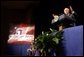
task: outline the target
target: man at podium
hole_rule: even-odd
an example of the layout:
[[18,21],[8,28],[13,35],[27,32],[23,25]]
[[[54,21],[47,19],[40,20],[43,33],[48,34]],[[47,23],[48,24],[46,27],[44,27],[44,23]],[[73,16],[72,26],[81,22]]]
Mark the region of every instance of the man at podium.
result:
[[64,8],[64,14],[60,15],[58,20],[59,26],[59,31],[62,30],[63,30],[63,28],[74,26],[75,26],[76,19],[75,18],[76,13],[74,12],[71,6],[68,8]]

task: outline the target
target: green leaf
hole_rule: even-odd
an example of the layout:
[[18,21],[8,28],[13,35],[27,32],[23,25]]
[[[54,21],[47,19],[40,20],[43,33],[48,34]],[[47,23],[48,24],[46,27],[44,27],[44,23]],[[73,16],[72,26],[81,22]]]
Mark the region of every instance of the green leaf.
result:
[[[50,28],[51,32],[49,31],[41,33],[43,34],[38,35],[38,36],[35,40],[35,44],[40,51],[45,52],[46,52],[46,48],[48,52],[50,52],[51,50],[52,49],[57,49],[58,48],[59,40],[61,39],[62,35],[61,31],[53,30],[55,29],[51,29]],[[53,36],[51,33],[55,32],[56,32]]]
[[59,40],[60,39],[56,38],[51,39],[57,44],[59,44]]

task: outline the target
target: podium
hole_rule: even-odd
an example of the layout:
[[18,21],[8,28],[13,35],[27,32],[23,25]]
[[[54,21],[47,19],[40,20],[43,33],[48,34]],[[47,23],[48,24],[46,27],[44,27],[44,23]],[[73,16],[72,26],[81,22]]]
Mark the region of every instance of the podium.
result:
[[64,48],[65,56],[83,56],[83,25],[78,26],[64,29],[64,35],[63,33],[64,38],[63,43],[62,41]]

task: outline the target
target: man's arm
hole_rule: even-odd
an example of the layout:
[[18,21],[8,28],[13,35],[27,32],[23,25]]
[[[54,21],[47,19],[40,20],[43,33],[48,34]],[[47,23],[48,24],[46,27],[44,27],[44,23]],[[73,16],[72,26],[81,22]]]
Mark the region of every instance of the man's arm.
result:
[[74,11],[70,5],[71,14],[72,13],[74,13]]
[[77,15],[77,14],[73,9],[71,6],[69,6],[72,14]]

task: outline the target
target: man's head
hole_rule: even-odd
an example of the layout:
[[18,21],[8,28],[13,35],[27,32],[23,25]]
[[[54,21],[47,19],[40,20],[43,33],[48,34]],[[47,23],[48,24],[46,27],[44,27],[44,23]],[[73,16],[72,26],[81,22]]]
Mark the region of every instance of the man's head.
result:
[[64,14],[69,14],[70,13],[70,9],[68,8],[64,8]]

